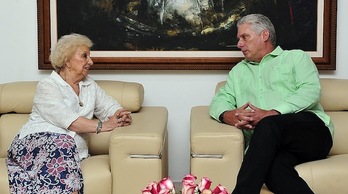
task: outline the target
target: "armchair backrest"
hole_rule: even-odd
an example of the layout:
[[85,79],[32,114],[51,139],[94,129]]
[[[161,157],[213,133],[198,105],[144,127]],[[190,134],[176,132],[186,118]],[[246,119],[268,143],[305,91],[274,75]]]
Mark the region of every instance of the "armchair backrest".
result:
[[[334,144],[330,152],[330,155],[344,154],[348,154],[348,142],[346,139],[348,136],[348,79],[321,78],[320,81],[321,82],[322,94],[320,100],[321,105],[323,106],[324,110],[331,118],[335,128],[334,137]],[[217,92],[220,88],[226,84],[226,81],[221,81],[216,85],[215,92]]]
[[[16,82],[0,84],[0,158],[6,157],[7,149],[20,128],[27,122],[32,109],[33,101],[36,91],[37,81],[25,81],[21,82]],[[142,105],[144,98],[144,89],[141,84],[132,82],[114,81],[102,81],[96,81],[109,95],[113,97],[125,108],[133,112],[139,111]],[[104,154],[108,153],[108,142],[109,133],[104,133],[99,137],[91,135],[89,143],[90,153],[95,154]]]
[[111,96],[117,100],[122,106],[124,108],[133,112],[137,112],[141,107],[144,100],[144,90],[143,86],[139,83],[131,82],[116,81],[102,80],[97,80],[98,85],[104,90]]
[[348,135],[348,79],[340,79],[326,78],[322,78],[321,80],[322,94],[320,102],[323,107],[325,111],[331,118],[334,125],[335,130],[334,135],[334,143],[333,147],[330,152],[330,155],[348,154],[348,143],[347,139]]

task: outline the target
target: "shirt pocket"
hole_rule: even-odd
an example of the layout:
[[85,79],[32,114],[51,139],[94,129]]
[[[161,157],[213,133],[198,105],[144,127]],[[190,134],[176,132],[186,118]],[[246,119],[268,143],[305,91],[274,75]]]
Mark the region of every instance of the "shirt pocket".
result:
[[279,88],[285,88],[289,89],[293,88],[295,82],[295,78],[293,70],[291,67],[291,66],[284,64],[281,64],[273,66],[270,72],[269,78],[270,86],[275,89]]

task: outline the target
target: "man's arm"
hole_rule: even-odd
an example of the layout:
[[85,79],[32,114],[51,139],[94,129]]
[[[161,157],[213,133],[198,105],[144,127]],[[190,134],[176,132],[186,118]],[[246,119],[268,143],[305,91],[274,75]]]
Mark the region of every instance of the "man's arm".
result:
[[220,117],[224,111],[232,110],[236,108],[236,103],[235,96],[233,88],[233,81],[230,74],[225,85],[220,88],[213,98],[212,103],[211,101],[209,113],[212,117],[218,121],[222,122],[223,120],[222,121]]

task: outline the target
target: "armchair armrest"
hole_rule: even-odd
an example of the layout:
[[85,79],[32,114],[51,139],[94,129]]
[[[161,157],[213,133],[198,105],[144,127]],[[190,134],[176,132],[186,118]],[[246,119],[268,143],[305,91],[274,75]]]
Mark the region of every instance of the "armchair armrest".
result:
[[168,113],[166,108],[162,107],[142,107],[138,112],[132,113],[133,123],[129,126],[114,130],[110,137],[109,153],[110,157],[110,163],[113,185],[113,194],[124,193],[140,193],[143,188],[151,181],[160,180],[168,175],[167,138],[167,123]]
[[220,183],[226,187],[230,192],[234,188],[238,172],[243,158],[244,150],[244,139],[242,131],[233,126],[227,125],[214,120],[209,114],[209,106],[197,106],[192,108],[190,122],[191,126],[190,127],[191,162],[191,173],[200,178],[205,177],[209,177],[216,185]]

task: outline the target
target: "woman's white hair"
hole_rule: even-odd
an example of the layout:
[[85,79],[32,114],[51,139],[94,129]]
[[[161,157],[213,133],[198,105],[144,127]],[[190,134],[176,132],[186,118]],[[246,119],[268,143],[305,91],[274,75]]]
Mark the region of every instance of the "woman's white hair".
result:
[[50,60],[53,67],[58,73],[62,67],[68,62],[75,53],[78,47],[81,46],[86,46],[90,48],[93,46],[93,43],[87,36],[79,34],[73,33],[71,34],[62,36],[58,41],[54,48],[51,51],[51,53],[49,59]]

